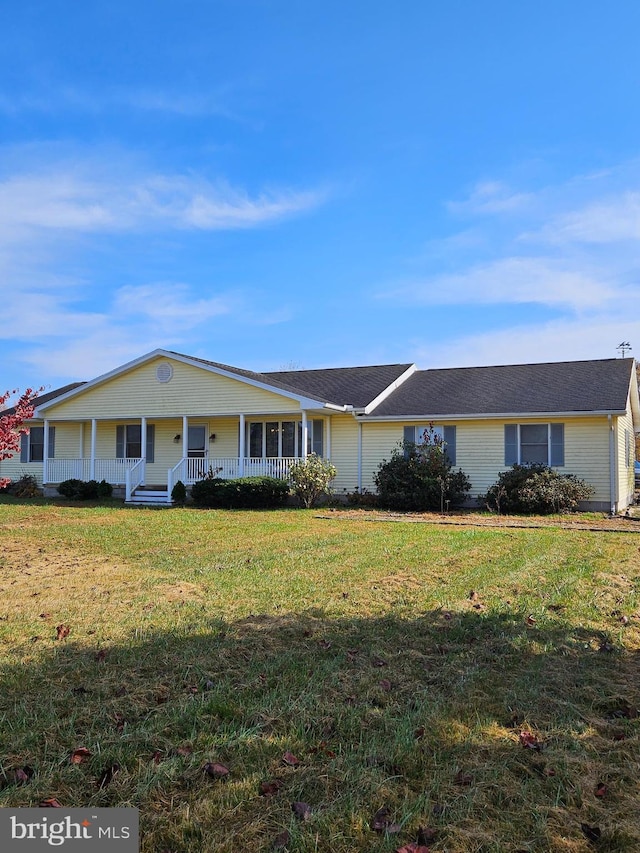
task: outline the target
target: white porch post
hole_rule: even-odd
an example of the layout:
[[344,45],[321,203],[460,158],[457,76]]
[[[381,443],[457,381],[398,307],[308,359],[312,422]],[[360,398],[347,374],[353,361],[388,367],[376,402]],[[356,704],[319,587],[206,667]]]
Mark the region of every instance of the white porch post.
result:
[[244,477],[244,461],[246,454],[246,438],[245,415],[240,412],[239,419],[239,462],[238,473],[239,477]]
[[48,469],[49,447],[49,422],[46,418],[44,421],[43,438],[43,485],[48,482]]
[[141,456],[143,461],[142,464],[142,478],[141,485],[145,485],[146,469],[147,445],[147,432],[146,425],[147,427],[146,417],[141,417]]
[[80,424],[79,449],[79,462],[77,474],[77,478],[83,480],[84,478],[84,467],[85,445],[85,425],[83,421]]
[[302,439],[301,458],[306,459],[308,454],[307,450],[308,444],[308,427],[307,414],[306,410],[302,410]]
[[90,465],[90,475],[89,479],[94,480],[95,476],[96,447],[97,441],[97,419],[92,418],[91,423],[91,442]]
[[[183,415],[182,422],[183,423],[182,430],[182,459],[186,460],[188,456],[188,417]],[[187,478],[189,474],[186,468],[187,463],[183,461],[182,472],[182,478],[185,483],[187,482]]]
[[329,417],[326,421],[326,439],[325,458],[330,461],[331,457],[331,418]]

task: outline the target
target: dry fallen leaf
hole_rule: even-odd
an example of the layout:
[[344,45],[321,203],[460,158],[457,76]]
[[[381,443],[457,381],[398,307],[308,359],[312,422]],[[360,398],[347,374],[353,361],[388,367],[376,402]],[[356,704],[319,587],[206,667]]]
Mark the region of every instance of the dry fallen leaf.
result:
[[454,783],[458,786],[464,787],[469,786],[473,783],[474,777],[470,774],[460,770],[454,778]]
[[290,805],[295,816],[301,820],[305,821],[310,819],[312,812],[311,807],[307,803],[298,801],[299,802],[294,802]]
[[62,806],[57,799],[53,798],[50,798],[40,801],[39,806],[41,808],[62,808]]
[[537,736],[536,736],[529,732],[525,731],[521,731],[519,737],[519,742],[523,748],[530,749],[540,752],[543,747]]
[[208,762],[202,767],[205,774],[214,779],[222,779],[229,775],[230,771],[224,764]]
[[604,798],[608,793],[608,788],[604,783],[600,782],[597,785],[594,793],[596,797],[600,798]]
[[269,781],[260,783],[260,795],[265,796],[272,796],[278,793],[284,783],[281,779],[274,779]]
[[75,764],[79,764],[81,763],[91,756],[90,750],[84,747],[79,747],[72,752],[70,756],[70,763]]
[[61,624],[56,627],[57,634],[56,639],[59,640],[66,638],[70,634],[70,629],[67,625]]
[[381,807],[374,815],[370,822],[371,829],[379,833],[385,832],[391,823],[391,810],[387,807]]
[[272,846],[274,850],[278,850],[284,848],[288,846],[291,840],[290,834],[287,829],[276,836],[273,842]]
[[286,751],[282,758],[283,763],[289,766],[296,767],[301,763],[290,751]]
[[601,829],[596,826],[591,826],[585,823],[581,823],[581,829],[584,835],[591,841],[599,841],[601,837]]

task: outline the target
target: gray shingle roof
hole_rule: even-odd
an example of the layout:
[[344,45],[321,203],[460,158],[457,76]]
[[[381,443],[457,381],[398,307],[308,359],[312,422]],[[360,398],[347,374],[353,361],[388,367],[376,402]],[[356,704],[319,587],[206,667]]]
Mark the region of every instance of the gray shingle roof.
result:
[[178,353],[173,354],[210,366],[287,391],[323,402],[339,405],[350,405],[356,408],[364,408],[409,368],[412,364],[401,364],[289,371],[280,371],[260,373],[246,370],[228,365]]
[[413,416],[428,417],[433,415],[514,414],[563,412],[620,411],[626,408],[634,359],[599,360],[431,370],[417,371],[374,410],[372,416]]
[[393,364],[372,366],[272,372],[263,374],[267,382],[274,380],[283,382],[290,386],[299,388],[306,396],[341,405],[351,405],[355,408],[364,408],[410,368],[412,364]]
[[[85,382],[73,382],[62,387],[46,393],[42,393],[38,394],[34,401],[34,406],[37,407],[37,406],[48,402],[87,383]],[[9,415],[15,413],[15,407],[14,407],[1,411],[1,415]]]

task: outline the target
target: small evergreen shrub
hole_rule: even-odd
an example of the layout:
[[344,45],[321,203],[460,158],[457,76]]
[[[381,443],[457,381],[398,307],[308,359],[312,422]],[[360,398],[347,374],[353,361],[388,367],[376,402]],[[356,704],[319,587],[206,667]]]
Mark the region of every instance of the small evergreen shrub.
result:
[[312,507],[323,497],[331,494],[331,483],[337,474],[337,469],[331,463],[312,452],[306,458],[294,463],[289,469],[289,481],[293,492],[300,500],[306,508]]
[[286,502],[289,492],[289,485],[284,481],[269,477],[249,477],[232,480],[225,480],[214,477],[207,477],[193,484],[191,492],[192,501],[197,506],[204,508],[253,509],[265,509],[283,506]]
[[380,506],[403,511],[441,511],[463,504],[471,487],[470,480],[462,470],[454,471],[444,449],[442,440],[431,431],[422,445],[404,441],[392,452],[391,460],[383,460],[374,477]]
[[113,491],[113,486],[104,479],[98,483],[97,491],[97,495],[99,499],[108,498],[112,497]]
[[183,507],[186,502],[187,494],[185,484],[179,479],[172,488],[171,497],[173,503]]
[[592,486],[573,475],[563,475],[543,464],[520,465],[514,464],[511,468],[501,472],[496,483],[489,488],[486,494],[478,496],[478,502],[489,510],[501,513],[528,514],[546,514],[572,512],[576,510],[580,501],[588,500],[594,491]]
[[112,493],[112,486],[103,480],[100,484],[95,480],[84,481],[72,478],[60,483],[58,487],[59,494],[71,500],[94,500],[100,497],[109,497]]

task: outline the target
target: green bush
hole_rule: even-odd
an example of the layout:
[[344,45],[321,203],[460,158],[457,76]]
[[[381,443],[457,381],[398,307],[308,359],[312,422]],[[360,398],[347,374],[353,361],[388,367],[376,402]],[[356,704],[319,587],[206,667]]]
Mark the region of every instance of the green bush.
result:
[[393,452],[390,460],[383,460],[374,477],[380,505],[392,509],[404,511],[440,511],[463,504],[471,487],[470,480],[463,471],[452,471],[452,466],[442,447],[442,443],[437,439],[418,445],[411,442],[402,442]]
[[283,506],[286,502],[289,492],[289,487],[286,482],[270,477],[249,477],[232,480],[225,480],[213,477],[208,477],[195,483],[192,488],[191,495],[192,500],[195,505],[203,508],[254,509],[265,509]]
[[95,480],[84,481],[72,478],[60,483],[58,487],[59,494],[71,500],[94,500],[103,497],[110,497],[112,493],[112,487],[104,480],[100,483]]
[[178,480],[173,487],[171,492],[171,496],[172,502],[180,506],[184,506],[186,502],[187,494],[185,484],[180,480]]
[[501,473],[496,483],[489,488],[486,494],[478,496],[478,502],[487,508],[498,513],[533,514],[548,514],[575,511],[581,501],[587,500],[595,491],[589,484],[573,475],[563,475],[543,464],[520,465],[516,464]]
[[336,467],[313,452],[304,459],[299,460],[290,467],[289,474],[289,480],[293,493],[299,498],[306,508],[312,507],[319,501],[321,497],[329,495],[331,491],[330,484],[337,474]]

